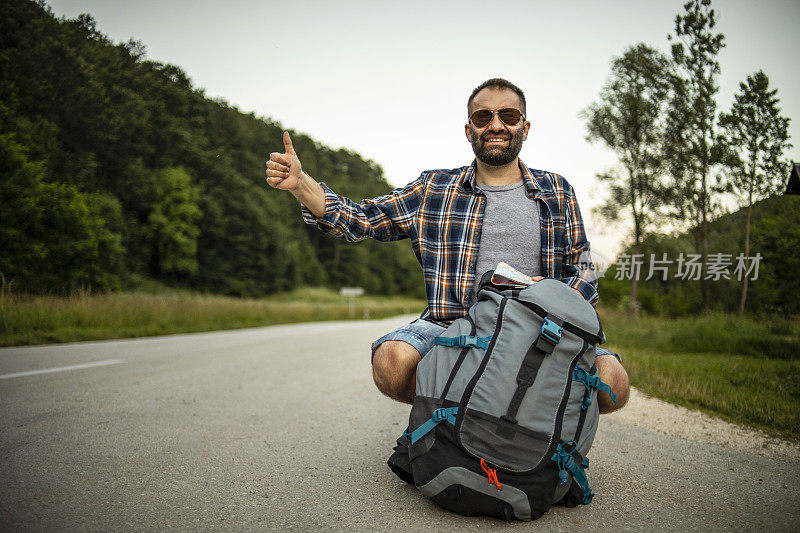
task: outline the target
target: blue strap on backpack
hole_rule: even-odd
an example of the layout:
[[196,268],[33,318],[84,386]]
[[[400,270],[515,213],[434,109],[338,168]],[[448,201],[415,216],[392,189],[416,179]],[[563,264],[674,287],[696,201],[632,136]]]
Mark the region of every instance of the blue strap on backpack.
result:
[[593,497],[593,493],[588,484],[588,480],[584,471],[588,466],[589,463],[588,458],[584,458],[579,466],[575,461],[572,453],[564,449],[568,446],[574,450],[578,443],[573,440],[559,444],[555,453],[551,459],[558,464],[560,484],[566,483],[570,473],[583,491],[583,498],[582,503],[585,505],[591,503]]
[[[616,406],[617,401],[617,397],[608,384],[604,383],[597,375],[589,374],[585,369],[578,367],[573,371],[573,379],[582,383],[587,387],[587,391],[591,391],[592,388],[603,391],[608,393]],[[581,406],[581,410],[586,410],[591,404],[591,395],[587,394]]]
[[463,335],[455,337],[436,337],[434,340],[434,345],[466,347],[475,347],[486,350],[491,342],[492,336],[480,337]]
[[452,407],[450,408],[442,408],[434,410],[432,418],[425,422],[415,430],[411,432],[407,431],[403,433],[412,445],[432,430],[440,423],[445,420],[454,426],[456,421],[455,416],[458,410],[458,407]]

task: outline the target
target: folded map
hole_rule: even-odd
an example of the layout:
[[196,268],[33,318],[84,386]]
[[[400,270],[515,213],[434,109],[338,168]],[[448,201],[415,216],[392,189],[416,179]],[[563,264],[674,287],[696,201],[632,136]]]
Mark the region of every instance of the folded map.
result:
[[531,277],[526,275],[514,268],[504,262],[500,262],[496,267],[492,276],[491,282],[496,285],[509,285],[521,288],[527,287],[535,282]]

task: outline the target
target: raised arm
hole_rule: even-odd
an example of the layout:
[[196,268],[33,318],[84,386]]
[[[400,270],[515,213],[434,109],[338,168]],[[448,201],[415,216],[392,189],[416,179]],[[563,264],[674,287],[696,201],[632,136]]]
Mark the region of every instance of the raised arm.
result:
[[325,212],[325,193],[320,184],[302,170],[300,161],[294,149],[288,132],[283,132],[283,140],[285,151],[284,155],[276,152],[271,153],[266,164],[267,183],[274,188],[290,191],[297,199],[303,205],[317,217],[322,217]]
[[406,238],[420,202],[420,195],[425,183],[425,173],[416,180],[385,195],[370,199],[365,199],[357,203],[343,196],[338,195],[323,183],[318,183],[303,171],[288,133],[284,131],[283,138],[285,153],[271,153],[266,165],[267,182],[271,187],[291,192],[302,205],[301,213],[305,222],[316,225],[320,230],[350,241],[356,241],[369,237],[382,241],[392,241]]

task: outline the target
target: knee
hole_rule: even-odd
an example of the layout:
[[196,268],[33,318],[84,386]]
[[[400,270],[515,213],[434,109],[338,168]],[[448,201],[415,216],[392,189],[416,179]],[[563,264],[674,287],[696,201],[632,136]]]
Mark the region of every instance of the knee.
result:
[[626,371],[622,368],[620,373],[615,381],[611,386],[612,390],[616,395],[616,403],[611,402],[611,408],[608,412],[619,410],[627,404],[630,393],[630,382]]
[[630,385],[629,376],[619,361],[613,356],[601,356],[596,359],[596,364],[598,368],[598,375],[602,381],[609,385],[609,386],[616,396],[616,403],[607,392],[598,391],[598,399],[600,412],[604,414],[613,412],[620,409],[627,403],[630,393]]
[[416,367],[421,358],[414,348],[400,341],[386,341],[377,348],[373,356],[372,372],[374,381],[378,389],[387,396],[397,400],[409,402],[413,401],[416,372]]

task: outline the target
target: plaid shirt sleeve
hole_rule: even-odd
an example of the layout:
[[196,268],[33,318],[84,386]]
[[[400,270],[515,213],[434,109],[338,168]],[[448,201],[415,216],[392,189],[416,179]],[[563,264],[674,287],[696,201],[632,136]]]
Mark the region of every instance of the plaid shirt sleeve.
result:
[[566,204],[565,225],[566,246],[562,271],[562,281],[580,292],[589,303],[596,307],[599,299],[596,276],[586,260],[587,256],[581,257],[590,251],[590,245],[587,239],[576,196],[573,188],[567,184],[564,191]]
[[322,217],[316,218],[306,207],[301,205],[302,219],[308,224],[315,224],[322,231],[353,242],[369,237],[382,241],[394,241],[409,237],[408,231],[415,217],[425,184],[424,173],[420,178],[383,196],[372,199],[366,199],[356,203],[349,199],[335,193],[324,183],[320,183],[325,193],[325,211]]

